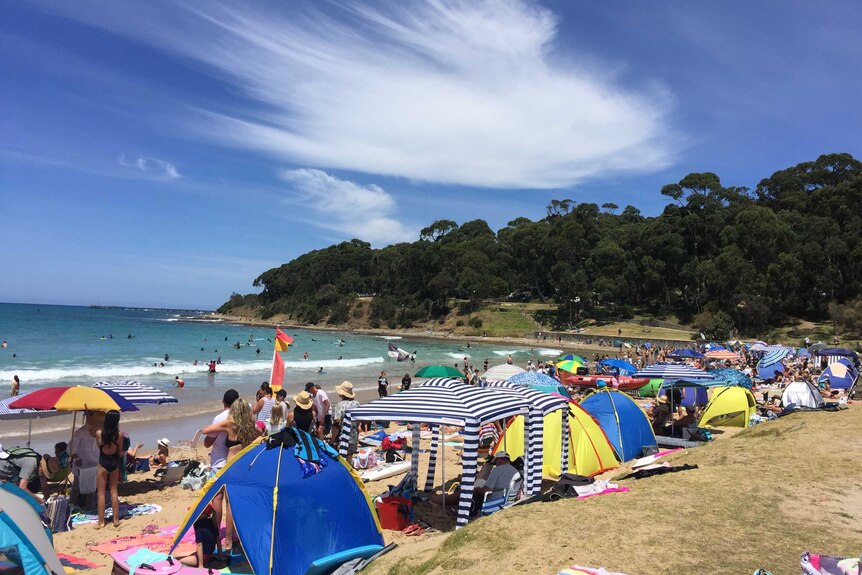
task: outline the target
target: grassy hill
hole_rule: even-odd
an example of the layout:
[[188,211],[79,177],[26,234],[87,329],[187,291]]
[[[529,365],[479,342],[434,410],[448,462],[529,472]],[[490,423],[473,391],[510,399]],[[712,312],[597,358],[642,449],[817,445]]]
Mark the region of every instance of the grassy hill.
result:
[[858,472],[862,449],[862,419],[857,405],[838,413],[798,413],[720,438],[707,446],[671,455],[670,462],[697,464],[699,469],[645,479],[623,481],[632,491],[585,499],[517,506],[471,523],[467,528],[449,534],[427,536],[414,543],[403,545],[374,563],[368,570],[369,575],[410,575],[463,573],[497,575],[512,573],[551,574],[570,564],[593,566],[630,574],[689,573],[721,573],[747,575],[761,567],[786,575],[799,573],[799,555],[806,550],[845,556],[859,555],[862,538],[862,478]]

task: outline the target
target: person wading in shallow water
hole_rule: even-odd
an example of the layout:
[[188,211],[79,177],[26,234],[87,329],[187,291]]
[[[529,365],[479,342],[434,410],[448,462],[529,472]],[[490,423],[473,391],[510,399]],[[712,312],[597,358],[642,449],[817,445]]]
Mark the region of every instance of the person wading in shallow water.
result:
[[378,393],[379,397],[383,398],[388,396],[388,390],[389,384],[388,380],[386,376],[386,371],[382,371],[377,381],[378,385]]

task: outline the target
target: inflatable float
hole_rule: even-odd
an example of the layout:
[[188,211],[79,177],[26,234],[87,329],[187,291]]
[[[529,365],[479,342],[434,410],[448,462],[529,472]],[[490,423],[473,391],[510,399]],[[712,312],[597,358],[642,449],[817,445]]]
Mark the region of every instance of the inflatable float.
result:
[[607,386],[621,390],[635,390],[641,388],[649,383],[649,378],[635,378],[627,376],[620,376],[616,377],[618,384],[615,388],[613,384],[614,376],[610,375],[572,375],[564,379],[564,383],[575,386],[593,388],[597,387],[598,381],[603,381]]

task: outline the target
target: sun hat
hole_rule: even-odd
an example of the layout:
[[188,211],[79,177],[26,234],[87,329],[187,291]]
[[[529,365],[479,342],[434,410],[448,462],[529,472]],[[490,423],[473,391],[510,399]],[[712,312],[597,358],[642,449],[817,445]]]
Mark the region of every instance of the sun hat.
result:
[[657,401],[660,403],[667,403],[668,401],[668,399],[666,395],[661,395],[657,397]]
[[340,395],[351,399],[355,398],[355,394],[352,383],[346,380],[341,383],[341,384],[336,386],[336,392]]
[[158,445],[165,447],[167,447],[171,444],[170,443],[169,439],[165,438],[163,438],[157,441]]
[[307,391],[302,391],[292,398],[294,399],[296,405],[303,409],[309,409],[313,405],[313,401],[310,395]]
[[507,459],[511,459],[509,455],[506,451],[502,450],[498,450],[494,455],[494,459],[504,458]]

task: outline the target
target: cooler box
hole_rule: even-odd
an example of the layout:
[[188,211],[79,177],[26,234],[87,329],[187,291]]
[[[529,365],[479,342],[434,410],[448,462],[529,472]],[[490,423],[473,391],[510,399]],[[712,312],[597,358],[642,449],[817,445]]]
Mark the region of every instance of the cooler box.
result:
[[382,529],[401,531],[407,527],[409,523],[409,518],[412,514],[412,500],[401,497],[385,497],[376,499],[375,501]]

